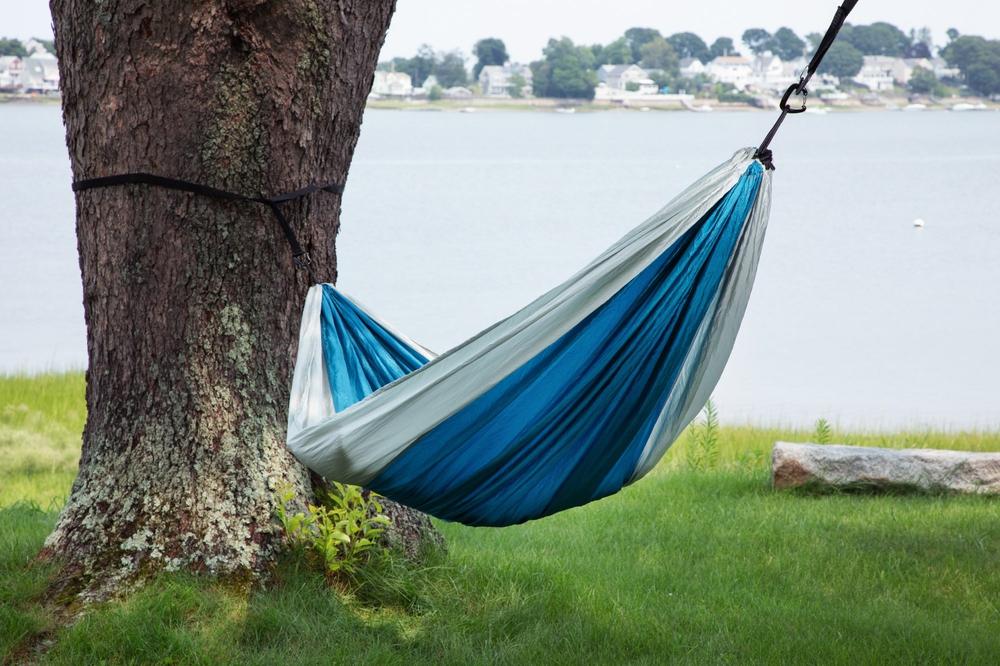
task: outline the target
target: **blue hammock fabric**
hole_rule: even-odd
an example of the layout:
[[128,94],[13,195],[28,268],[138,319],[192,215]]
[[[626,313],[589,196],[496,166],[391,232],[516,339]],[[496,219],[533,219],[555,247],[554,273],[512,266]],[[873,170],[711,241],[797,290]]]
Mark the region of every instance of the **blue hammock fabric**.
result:
[[613,494],[649,471],[707,400],[725,364],[747,304],[769,210],[770,176],[748,148],[734,156],[620,241],[577,275],[509,318],[440,357],[407,339],[329,284],[311,289],[303,320],[289,422],[289,447],[303,462],[327,478],[364,485],[392,499],[438,517],[471,525],[504,526],[539,518]]

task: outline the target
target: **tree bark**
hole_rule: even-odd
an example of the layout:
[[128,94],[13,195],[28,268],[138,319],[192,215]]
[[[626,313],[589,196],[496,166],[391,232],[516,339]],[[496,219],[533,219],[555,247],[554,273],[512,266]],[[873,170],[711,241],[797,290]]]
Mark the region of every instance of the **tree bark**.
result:
[[[287,398],[307,275],[293,268],[288,247],[270,209],[144,186],[117,186],[77,194],[77,230],[88,336],[87,418],[78,478],[44,553],[63,562],[72,589],[102,597],[142,572],[183,569],[222,575],[256,575],[268,567],[281,543],[273,520],[275,487],[291,483],[303,499],[311,493],[308,474],[284,448]],[[253,195],[272,195],[322,181],[344,182],[360,130],[363,109],[395,0],[106,0],[51,0],[60,69],[67,142],[75,180],[141,170]],[[283,208],[315,264],[319,279],[334,281],[340,197],[322,192]]]

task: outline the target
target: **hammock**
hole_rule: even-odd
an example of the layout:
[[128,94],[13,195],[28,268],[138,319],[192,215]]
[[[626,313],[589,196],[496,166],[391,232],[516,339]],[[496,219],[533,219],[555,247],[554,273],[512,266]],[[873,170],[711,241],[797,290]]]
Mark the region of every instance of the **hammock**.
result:
[[735,154],[565,282],[506,319],[439,357],[408,339],[329,284],[312,286],[306,299],[289,411],[288,447],[300,461],[326,478],[363,486],[434,516],[471,525],[503,526],[538,518],[610,495],[647,474],[709,398],[727,360],[748,301],[769,212],[771,176],[750,147]]
[[[439,357],[401,334],[328,283],[310,287],[303,314],[288,417],[288,446],[301,462],[328,479],[361,485],[435,516],[472,525],[510,526],[609,496],[648,473],[707,401],[725,366],[748,302],[769,214],[772,161],[768,146],[788,114],[804,112],[808,84],[858,0],[845,0],[799,81],[787,89],[779,105],[782,112],[759,147],[739,151],[561,285],[513,315]],[[138,172],[75,181],[74,192],[119,185],[147,185],[189,192],[221,200],[268,205],[284,233],[297,265],[313,271],[281,206],[317,192],[342,193],[339,183],[316,184],[272,197],[246,195],[180,179]]]

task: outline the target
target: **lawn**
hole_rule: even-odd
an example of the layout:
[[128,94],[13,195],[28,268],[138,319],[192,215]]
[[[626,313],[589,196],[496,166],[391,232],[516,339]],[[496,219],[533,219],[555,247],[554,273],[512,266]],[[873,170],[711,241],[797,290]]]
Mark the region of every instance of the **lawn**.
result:
[[[45,663],[428,663],[888,663],[996,663],[1000,642],[1000,502],[986,498],[902,495],[821,495],[771,491],[768,485],[767,456],[775,439],[809,440],[813,433],[722,427],[711,455],[692,455],[705,432],[688,432],[652,475],[612,498],[522,526],[494,529],[442,524],[450,554],[389,582],[348,593],[331,589],[296,557],[289,555],[268,587],[250,592],[188,576],[164,576],[125,601],[105,604],[70,619],[42,600],[49,570],[30,563],[52,525],[72,480],[84,415],[82,378],[79,374],[0,379],[0,651],[9,662],[30,658]],[[837,442],[1000,451],[1000,433],[918,433],[853,435],[833,432]]]

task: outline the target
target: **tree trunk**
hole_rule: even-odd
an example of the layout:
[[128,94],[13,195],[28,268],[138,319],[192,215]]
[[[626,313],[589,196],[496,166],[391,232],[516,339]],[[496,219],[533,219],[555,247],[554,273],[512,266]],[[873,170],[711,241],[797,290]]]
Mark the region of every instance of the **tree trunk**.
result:
[[[44,553],[63,562],[73,589],[102,597],[139,573],[183,569],[222,575],[255,575],[267,568],[281,543],[273,519],[275,487],[291,483],[303,499],[312,491],[307,473],[284,448],[287,398],[307,275],[293,268],[288,247],[268,207],[220,201],[149,186],[117,186],[77,194],[77,229],[88,335],[87,418],[78,479]],[[60,68],[67,141],[75,180],[141,170],[253,195],[272,195],[322,181],[345,181],[377,59],[395,0],[109,0],[51,0]],[[321,280],[335,280],[339,197],[321,192],[284,208],[311,257]]]

